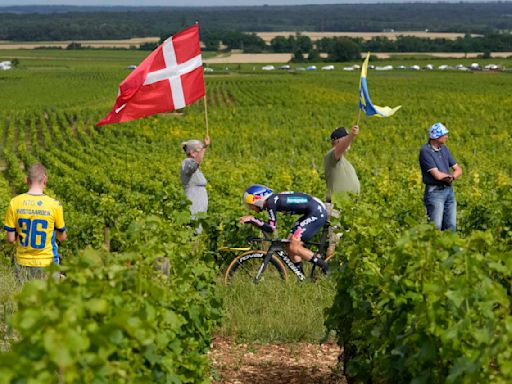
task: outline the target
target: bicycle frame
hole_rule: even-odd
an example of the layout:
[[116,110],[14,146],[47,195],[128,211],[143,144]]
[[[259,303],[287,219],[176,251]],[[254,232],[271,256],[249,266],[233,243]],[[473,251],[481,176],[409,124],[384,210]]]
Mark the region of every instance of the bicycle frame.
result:
[[281,239],[276,240],[267,240],[271,241],[271,245],[267,251],[266,255],[263,262],[258,271],[254,279],[254,282],[257,283],[260,279],[263,273],[266,269],[274,251],[284,263],[297,277],[301,281],[305,280],[305,276],[295,265],[286,253],[284,248],[284,244],[289,243],[289,240]]
[[[263,262],[254,279],[255,282],[258,282],[267,267],[274,252],[280,257],[283,262],[297,277],[301,281],[305,281],[305,275],[302,273],[288,256],[285,251],[284,244],[289,243],[289,240],[280,239],[274,240],[268,239],[271,243]],[[304,242],[307,246],[316,245],[318,248],[317,252],[323,257],[328,245],[328,240],[329,232],[332,228],[330,222],[327,220],[323,227],[320,239],[320,242],[312,242],[308,241]],[[316,266],[314,264],[311,273],[311,277],[313,277]]]
[[[232,267],[235,265],[235,270],[240,267],[240,270],[244,270],[242,264],[251,252],[257,252],[257,256],[250,256],[251,259],[255,258],[259,258],[261,264],[254,265],[253,273],[249,275],[255,283],[263,279],[263,275],[270,263],[272,263],[278,269],[285,280],[287,275],[286,271],[289,270],[301,281],[306,280],[306,275],[301,268],[297,267],[287,252],[286,245],[291,241],[287,239],[272,239],[269,234],[263,233],[264,237],[250,237],[245,240],[249,243],[262,242],[270,243],[269,247],[261,247],[264,249],[256,249],[252,247],[224,247],[219,249],[219,251],[237,252],[242,251],[247,252],[235,257],[226,270],[225,277],[226,282],[230,279]],[[331,242],[334,238],[333,230],[337,227],[331,227],[330,222],[326,222],[322,229],[319,242],[315,242],[307,241],[303,243],[308,247],[315,246],[314,250],[323,257],[331,252],[334,248]],[[311,278],[314,279],[315,265],[311,267]],[[276,264],[279,263],[280,267]]]

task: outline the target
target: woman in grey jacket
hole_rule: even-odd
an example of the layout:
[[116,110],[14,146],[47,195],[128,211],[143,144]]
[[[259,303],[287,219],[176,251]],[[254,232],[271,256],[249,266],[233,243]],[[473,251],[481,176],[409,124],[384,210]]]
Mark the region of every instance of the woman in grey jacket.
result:
[[199,140],[189,140],[182,143],[182,147],[187,156],[182,162],[181,167],[181,181],[183,185],[186,196],[191,202],[190,210],[193,218],[198,212],[207,212],[208,208],[208,197],[206,187],[207,181],[200,168],[200,164],[202,163],[206,149],[211,142],[209,136],[206,136],[203,142]]

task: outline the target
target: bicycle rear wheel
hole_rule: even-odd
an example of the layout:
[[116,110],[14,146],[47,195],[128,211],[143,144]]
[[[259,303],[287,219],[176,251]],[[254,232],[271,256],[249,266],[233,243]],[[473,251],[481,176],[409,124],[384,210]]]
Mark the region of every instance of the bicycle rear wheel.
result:
[[[251,250],[235,257],[228,267],[225,273],[225,284],[241,283],[246,282],[254,282],[257,273],[263,262],[267,252],[262,250]],[[281,280],[287,280],[287,273],[285,265],[273,254],[266,269],[260,279],[260,281]]]

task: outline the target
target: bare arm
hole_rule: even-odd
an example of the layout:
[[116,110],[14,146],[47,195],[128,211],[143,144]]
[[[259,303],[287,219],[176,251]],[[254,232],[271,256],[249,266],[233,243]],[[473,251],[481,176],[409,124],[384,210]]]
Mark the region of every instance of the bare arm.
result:
[[452,178],[454,177],[450,174],[445,173],[438,170],[438,168],[434,168],[429,171],[432,176],[437,180],[442,180],[446,178]]
[[13,232],[8,231],[7,234],[7,238],[8,242],[12,244],[15,243],[16,239],[16,232],[13,231]]
[[428,172],[432,173],[431,174],[435,179],[440,181],[450,179],[452,181],[459,178],[462,174],[462,168],[457,164],[456,164],[452,167],[454,171],[454,172],[450,174],[445,173],[440,171],[436,168],[434,168]]
[[454,179],[458,179],[462,174],[462,168],[457,164],[456,164],[452,167],[454,171],[452,174],[452,175]]
[[202,149],[193,153],[192,156],[198,165],[200,165],[202,162],[203,161],[206,150],[207,147],[211,144],[211,140],[209,136],[205,136]]
[[339,160],[349,147],[355,137],[358,135],[359,131],[359,127],[357,125],[353,125],[351,132],[348,135],[337,140],[336,141],[334,147],[334,151],[336,160]]

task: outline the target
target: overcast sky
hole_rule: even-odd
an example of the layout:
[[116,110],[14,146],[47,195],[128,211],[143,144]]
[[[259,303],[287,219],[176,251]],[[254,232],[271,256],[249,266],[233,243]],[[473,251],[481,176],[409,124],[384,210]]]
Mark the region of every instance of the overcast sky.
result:
[[[103,5],[110,6],[204,6],[212,6],[263,5],[265,4],[272,5],[319,4],[370,3],[378,2],[382,3],[413,2],[413,0],[341,0],[265,0],[261,1],[253,0],[143,0],[50,0],[0,0],[0,6],[25,5],[69,5],[86,6],[90,5],[99,6]],[[476,2],[495,1],[495,0],[466,0],[464,2]],[[436,2],[439,0],[429,1],[425,1],[419,0],[423,2]],[[459,0],[448,1],[451,2],[458,2]]]

